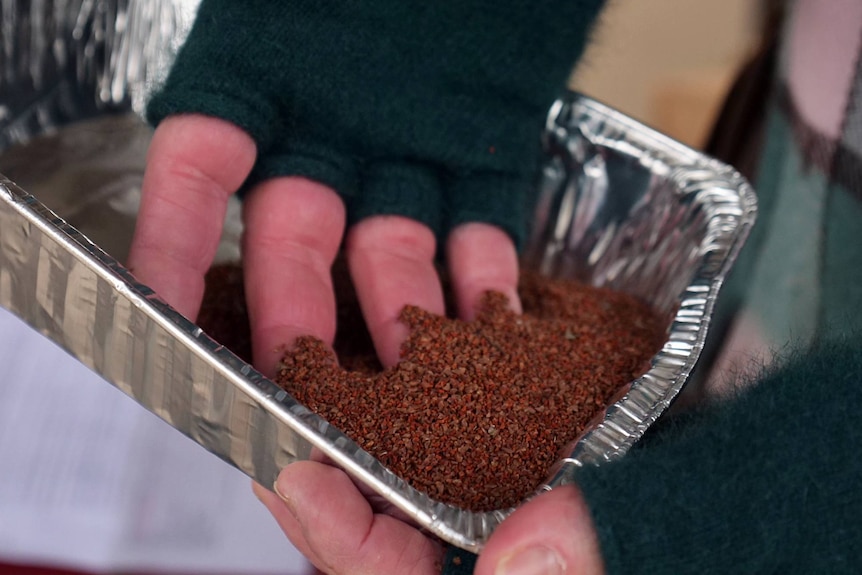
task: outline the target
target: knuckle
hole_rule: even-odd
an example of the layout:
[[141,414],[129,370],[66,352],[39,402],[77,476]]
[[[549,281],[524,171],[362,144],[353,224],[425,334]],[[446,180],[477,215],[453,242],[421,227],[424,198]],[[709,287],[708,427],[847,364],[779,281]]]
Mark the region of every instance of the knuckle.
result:
[[[232,192],[214,176],[202,167],[180,156],[174,156],[165,160],[163,164],[167,181],[172,183],[171,187],[191,194],[204,202],[209,201],[224,202]],[[170,202],[170,197],[166,198]]]
[[246,200],[247,223],[245,240],[248,246],[305,260],[318,259],[328,262],[334,258],[341,240],[344,220],[344,207],[339,197],[333,192],[321,193],[321,189],[298,185],[294,181],[287,187],[284,181],[274,180],[264,184]]
[[436,254],[436,240],[432,231],[420,222],[402,216],[376,216],[362,221],[353,227],[348,238],[347,247],[348,255],[362,252],[374,257],[392,258],[414,262],[431,262]]

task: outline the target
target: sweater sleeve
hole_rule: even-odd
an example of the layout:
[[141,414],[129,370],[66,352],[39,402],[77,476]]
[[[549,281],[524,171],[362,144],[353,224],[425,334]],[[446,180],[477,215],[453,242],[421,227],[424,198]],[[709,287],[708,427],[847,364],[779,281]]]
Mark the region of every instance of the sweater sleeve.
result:
[[640,447],[616,463],[583,470],[577,478],[595,521],[607,573],[862,573],[862,559],[857,551],[862,538],[862,462],[854,453],[862,447],[862,428],[858,421],[862,400],[857,386],[862,379],[862,338],[823,345],[809,352],[799,353],[729,400],[684,421],[668,422]]
[[[662,575],[749,573],[862,573],[862,557],[858,552],[862,536],[862,462],[854,453],[862,448],[862,429],[858,418],[862,405],[858,385],[862,378],[862,336],[792,355],[782,368],[770,371],[726,400],[701,411],[663,420],[625,457],[617,462],[583,469],[577,479],[592,514],[608,575],[639,573]],[[471,574],[477,556],[451,547],[444,562],[444,575]]]

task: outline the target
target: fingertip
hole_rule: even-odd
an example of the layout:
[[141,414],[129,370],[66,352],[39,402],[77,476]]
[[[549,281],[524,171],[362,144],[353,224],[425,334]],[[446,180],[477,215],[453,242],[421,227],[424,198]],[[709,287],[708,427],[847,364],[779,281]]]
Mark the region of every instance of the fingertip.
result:
[[250,172],[257,155],[257,146],[252,137],[236,125],[219,118],[197,114],[182,114],[169,117],[162,121],[155,130],[147,154],[148,169],[152,164],[162,165],[168,171],[196,173],[219,184],[232,192],[239,188]]
[[[604,571],[598,540],[587,505],[577,487],[567,484],[542,494],[519,508],[497,528],[480,555],[475,571],[476,575],[513,575],[517,573],[542,572],[563,574],[570,573],[589,575],[602,575]],[[526,571],[526,566],[541,566],[543,570]]]
[[295,515],[288,504],[287,500],[283,497],[275,487],[268,489],[259,483],[252,481],[252,491],[257,498],[267,509],[273,516],[286,533],[289,531],[286,527],[287,520],[297,521]]
[[204,275],[211,264],[217,248],[228,200],[249,174],[255,160],[256,148],[250,137],[237,127],[221,120],[197,115],[169,117],[157,129],[150,144],[135,229],[127,264],[139,280],[153,289],[179,312],[192,319],[196,317],[204,289]]
[[256,481],[252,480],[251,483],[251,487],[254,494],[257,498],[263,502],[265,495],[266,497],[267,490],[261,484]]
[[377,330],[378,336],[382,343],[375,345],[377,355],[381,363],[385,367],[391,367],[397,364],[401,358],[401,348],[404,342],[409,336],[409,328],[402,323],[399,319],[394,319],[386,325],[380,325]]
[[322,502],[328,501],[328,506],[334,509],[342,507],[338,501],[330,501],[328,495],[332,493],[341,493],[345,495],[344,501],[359,502],[359,508],[365,510],[370,517],[372,511],[370,506],[364,499],[350,498],[346,494],[354,492],[359,497],[358,490],[346,473],[339,468],[323,463],[306,460],[294,462],[282,469],[274,484],[274,492],[291,510],[296,517],[307,517],[320,509]]
[[324,565],[308,544],[303,531],[303,526],[283,497],[274,489],[268,489],[253,480],[252,489],[254,494],[269,512],[279,527],[291,542],[308,560],[317,565]]
[[278,498],[290,509],[292,515],[297,515],[294,505],[295,497],[293,493],[298,490],[300,491],[306,488],[309,477],[314,481],[315,475],[313,467],[310,472],[306,470],[307,462],[299,461],[290,464],[281,470],[273,485],[273,491]]
[[171,141],[177,148],[183,148],[190,143],[201,140],[201,136],[205,136],[205,141],[214,146],[233,150],[232,156],[242,152],[256,151],[256,145],[254,139],[246,131],[229,121],[213,116],[189,113],[170,116],[159,123],[154,132],[154,140],[159,134],[171,136]]
[[518,292],[519,270],[518,254],[514,243],[510,236],[500,228],[489,224],[474,222],[460,225],[453,229],[447,240],[446,255],[459,315],[462,319],[473,320],[477,314],[483,294],[489,291],[499,292],[506,296],[510,309],[517,314],[523,312]]
[[342,201],[335,191],[324,185],[304,178],[287,177],[264,181],[248,194],[244,210],[245,226],[243,245],[245,288],[252,331],[254,364],[266,375],[273,375],[284,353],[299,336],[312,336],[332,345],[336,327],[336,307],[331,275],[331,267],[340,245],[345,225],[345,209]]
[[284,525],[292,526],[294,520],[302,535],[301,543],[315,563],[337,573],[415,573],[419,575],[438,573],[442,554],[441,546],[414,527],[394,517],[375,513],[368,499],[346,473],[337,467],[311,461],[296,461],[282,470],[275,483],[276,498],[282,508],[289,507],[292,520]]
[[441,284],[434,261],[436,253],[436,239],[432,230],[420,222],[400,216],[376,216],[368,218],[353,226],[348,234],[346,249],[347,259],[365,320],[373,340],[378,357],[384,366],[390,367],[399,362],[401,346],[409,334],[409,329],[399,319],[404,306],[413,305],[435,314],[445,314],[445,306]]

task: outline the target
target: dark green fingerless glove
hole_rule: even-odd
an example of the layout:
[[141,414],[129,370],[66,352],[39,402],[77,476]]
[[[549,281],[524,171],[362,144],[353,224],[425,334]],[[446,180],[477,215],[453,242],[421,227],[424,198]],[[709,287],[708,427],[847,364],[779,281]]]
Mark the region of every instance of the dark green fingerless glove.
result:
[[617,462],[596,468],[584,467],[577,479],[594,518],[608,575],[634,573],[669,574],[780,573],[784,574],[837,573],[862,573],[862,556],[859,551],[862,534],[862,460],[858,457],[862,442],[860,381],[862,377],[862,337],[855,336],[796,353],[781,369],[774,369],[733,400],[680,421],[665,423],[645,444]]
[[[774,369],[731,400],[701,411],[663,420],[623,459],[597,467],[583,467],[576,480],[590,508],[598,535],[607,575],[639,573],[658,575],[749,573],[813,574],[862,573],[862,514],[862,458],[862,426],[858,425],[862,404],[859,383],[862,379],[862,334],[793,354],[781,369]],[[476,556],[451,547],[444,561],[444,575],[466,575],[472,571]]]
[[351,222],[376,214],[399,214],[422,221],[443,237],[454,226],[469,221],[484,221],[501,227],[521,244],[530,204],[528,192],[536,176],[541,133],[548,108],[565,87],[570,71],[581,53],[603,0],[442,0],[430,3],[404,0],[203,0],[194,26],[164,86],[149,102],[148,119],[155,125],[169,115],[194,112],[223,118],[246,130],[256,140],[260,154],[253,176],[255,180],[282,175],[303,175],[334,187],[346,201]]

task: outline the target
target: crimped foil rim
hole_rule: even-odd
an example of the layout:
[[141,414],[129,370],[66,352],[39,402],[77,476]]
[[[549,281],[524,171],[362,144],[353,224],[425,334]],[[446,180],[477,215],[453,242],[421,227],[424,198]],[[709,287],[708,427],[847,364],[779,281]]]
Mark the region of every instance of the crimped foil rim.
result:
[[[463,549],[477,552],[498,525],[513,509],[473,513],[435,500],[409,486],[346,436],[304,406],[158,299],[149,288],[137,282],[125,268],[36,200],[8,180],[0,179],[0,195],[30,224],[47,239],[74,255],[70,256],[115,289],[116,298],[124,298],[187,351],[223,379],[243,401],[262,412],[249,417],[264,437],[262,441],[243,446],[251,453],[238,460],[209,433],[200,431],[209,424],[175,412],[175,406],[157,405],[141,391],[117,381],[112,382],[188,436],[265,485],[272,485],[278,470],[293,459],[325,457],[341,467],[422,528]],[[708,240],[714,248],[704,250],[703,260],[682,295],[665,346],[653,359],[650,371],[630,384],[555,467],[542,490],[574,481],[577,468],[621,457],[671,403],[688,378],[702,349],[714,304],[723,280],[755,219],[756,203],[751,187],[732,169],[659,134],[593,100],[573,93],[558,101],[549,114],[548,135],[571,139],[573,134],[635,149],[643,161],[662,166],[682,194],[702,194],[707,202],[728,200],[727,193],[710,199],[709,189],[729,190],[738,201],[713,206]],[[64,347],[83,362],[110,380],[93,357],[83,357],[72,342],[61,341],[54,329],[34,324],[32,314],[1,302]],[[283,447],[283,426],[308,444]]]

